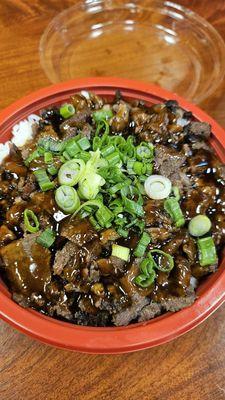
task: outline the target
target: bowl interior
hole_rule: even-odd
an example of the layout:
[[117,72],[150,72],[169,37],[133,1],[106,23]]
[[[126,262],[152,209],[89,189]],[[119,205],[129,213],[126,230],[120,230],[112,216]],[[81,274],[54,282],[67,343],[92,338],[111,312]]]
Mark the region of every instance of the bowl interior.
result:
[[[44,316],[35,311],[23,309],[10,299],[10,294],[2,281],[0,281],[0,314],[6,320],[19,329],[43,341],[60,347],[89,352],[99,352],[108,353],[132,351],[157,345],[172,339],[189,330],[201,322],[219,306],[224,299],[225,293],[225,259],[224,257],[218,271],[205,279],[198,289],[197,293],[199,298],[192,306],[175,314],[167,313],[149,322],[134,324],[127,327],[115,328],[102,328],[80,327]],[[142,99],[149,105],[171,99],[177,99],[185,109],[192,111],[196,120],[211,122],[213,132],[212,145],[220,158],[225,162],[225,138],[224,131],[209,117],[199,109],[176,96],[157,87],[140,83],[115,79],[100,78],[74,81],[64,84],[60,84],[42,90],[15,103],[0,114],[0,122],[1,130],[0,141],[4,142],[10,139],[12,126],[30,114],[38,111],[50,105],[60,103],[68,99],[70,95],[83,89],[91,90],[110,99],[114,97],[115,89],[120,89],[126,99]]]

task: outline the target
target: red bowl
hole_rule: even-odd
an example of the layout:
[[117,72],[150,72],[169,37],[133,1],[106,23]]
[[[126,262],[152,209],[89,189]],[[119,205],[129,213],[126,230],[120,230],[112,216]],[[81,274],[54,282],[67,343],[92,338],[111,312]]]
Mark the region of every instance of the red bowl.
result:
[[[4,284],[0,282],[0,316],[6,321],[24,333],[45,343],[59,347],[76,351],[91,353],[117,353],[130,352],[156,346],[169,341],[189,331],[203,321],[225,301],[225,257],[224,257],[217,272],[205,279],[198,289],[198,298],[193,305],[176,313],[167,313],[148,322],[133,324],[126,327],[111,327],[107,328],[83,327],[60,321],[43,315],[31,309],[24,309],[11,300],[11,296]],[[98,94],[113,98],[116,89],[120,89],[123,95],[129,99],[142,99],[149,105],[171,99],[177,100],[182,107],[192,112],[197,121],[205,121],[211,124],[213,133],[212,144],[220,159],[225,162],[225,131],[211,118],[201,110],[178,96],[154,85],[146,83],[115,78],[85,78],[57,84],[40,90],[19,100],[0,113],[1,143],[10,139],[12,126],[30,114],[34,113],[47,106],[65,101],[73,93],[85,89],[93,91]]]

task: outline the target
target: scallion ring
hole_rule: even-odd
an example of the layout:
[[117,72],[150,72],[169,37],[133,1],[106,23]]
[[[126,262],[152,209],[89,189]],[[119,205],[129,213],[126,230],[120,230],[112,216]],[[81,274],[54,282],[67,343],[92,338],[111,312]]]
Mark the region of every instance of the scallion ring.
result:
[[32,210],[28,209],[25,209],[23,214],[24,216],[24,222],[25,230],[31,233],[36,233],[39,229],[39,222],[37,217]]
[[146,193],[147,194],[149,198],[156,200],[164,199],[168,197],[171,192],[172,186],[171,181],[167,178],[165,176],[159,175],[150,175],[145,181],[144,186]]
[[83,160],[79,159],[74,159],[69,161],[68,161],[60,167],[58,174],[58,180],[61,186],[62,185],[73,186],[78,183],[85,169],[85,163]]
[[80,206],[80,200],[76,191],[73,187],[64,185],[63,185],[58,188],[57,189],[55,193],[55,198],[56,202],[60,209],[61,209],[67,214],[71,214],[75,212]]

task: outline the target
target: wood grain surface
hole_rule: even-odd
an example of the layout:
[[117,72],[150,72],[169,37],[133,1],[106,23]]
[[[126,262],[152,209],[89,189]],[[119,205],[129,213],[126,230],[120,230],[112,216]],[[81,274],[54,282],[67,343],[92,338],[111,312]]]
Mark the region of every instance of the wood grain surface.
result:
[[[170,343],[157,348],[126,355],[104,356],[86,355],[55,349],[39,343],[19,333],[5,323],[0,321],[0,400],[71,400],[112,400],[220,400],[225,399],[225,304],[204,323],[193,331]],[[75,3],[71,0],[0,0],[0,109],[27,93],[50,84],[39,64],[38,46],[41,34],[53,16],[68,6]],[[177,0],[177,2],[194,10],[207,19],[220,33],[225,40],[225,0]],[[214,97],[202,105],[215,119],[225,127],[225,85],[223,85]]]

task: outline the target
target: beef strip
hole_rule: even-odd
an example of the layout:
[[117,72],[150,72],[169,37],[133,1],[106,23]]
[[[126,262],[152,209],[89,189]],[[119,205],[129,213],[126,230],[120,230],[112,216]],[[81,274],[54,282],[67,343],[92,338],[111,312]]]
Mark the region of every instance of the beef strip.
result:
[[132,321],[136,319],[139,315],[142,309],[149,303],[149,299],[146,297],[141,296],[136,293],[131,298],[131,305],[123,310],[115,314],[112,319],[115,325],[118,326],[126,326]]
[[161,305],[162,307],[165,311],[176,312],[184,308],[191,306],[194,302],[196,298],[195,292],[191,291],[187,295],[183,297],[171,296],[167,299],[162,299],[161,301]]
[[149,321],[150,320],[161,314],[162,310],[162,307],[160,303],[158,303],[151,301],[150,304],[149,304],[142,308],[142,309],[139,314],[138,321],[139,322]]
[[208,140],[210,136],[211,132],[211,127],[208,123],[204,122],[200,122],[194,121],[188,124],[185,129],[186,129],[187,134],[190,141],[203,140]]
[[70,219],[72,218],[68,217],[62,223],[60,234],[61,236],[66,238],[73,242],[79,246],[82,246],[87,243],[98,237],[98,234],[87,219],[82,219],[76,218]]
[[68,137],[76,135],[79,129],[82,129],[84,125],[88,120],[91,114],[91,110],[87,107],[85,110],[79,111],[73,116],[64,121],[60,126],[60,130],[63,138],[68,138]]
[[186,161],[186,156],[182,153],[175,150],[162,145],[158,145],[155,150],[155,166],[156,170],[159,174],[164,176],[170,179],[174,186],[178,186],[181,190],[183,187],[189,187],[191,184],[190,180],[186,174],[185,169],[182,170],[182,165],[183,167]]
[[0,249],[0,253],[4,263],[4,267],[9,281],[14,291],[29,296],[34,292],[39,293],[45,293],[47,285],[51,282],[50,260],[51,254],[49,250],[39,245],[36,241],[38,234],[29,234],[23,239],[16,240],[5,246]]
[[113,107],[113,108],[116,113],[110,120],[110,124],[113,132],[120,132],[124,130],[128,127],[129,121],[129,117],[130,107],[127,103],[122,100],[114,106]]
[[58,250],[56,253],[54,262],[53,266],[53,270],[54,274],[59,275],[61,274],[64,268],[64,267],[68,266],[77,269],[79,265],[80,259],[80,255],[78,246],[74,243],[73,242],[69,242],[67,243],[66,243],[62,250]]

